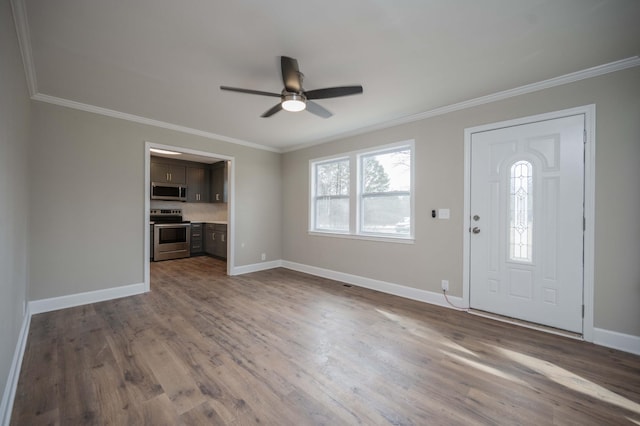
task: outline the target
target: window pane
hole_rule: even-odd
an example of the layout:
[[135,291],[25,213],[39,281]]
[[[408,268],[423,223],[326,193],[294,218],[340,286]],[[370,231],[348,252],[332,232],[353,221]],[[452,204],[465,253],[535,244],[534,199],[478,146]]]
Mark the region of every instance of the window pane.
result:
[[411,229],[411,149],[407,147],[402,147],[395,150],[370,154],[361,156],[360,183],[361,194],[360,199],[360,232],[388,234],[400,236],[410,236]]
[[344,159],[328,163],[316,164],[316,196],[337,195],[349,195],[349,159]]
[[410,191],[411,181],[411,152],[409,148],[396,151],[378,154],[368,155],[362,157],[362,194],[377,193],[392,191]]
[[350,181],[349,158],[314,164],[315,171],[314,217],[315,219],[314,229],[318,230],[348,232],[349,230],[349,189]]
[[362,198],[362,232],[373,233],[382,233],[408,236],[410,233],[410,195],[371,196]]
[[315,200],[315,229],[321,230],[342,231],[349,231],[349,197],[340,198],[322,197]]
[[533,203],[532,184],[533,180],[532,173],[532,164],[526,161],[520,161],[511,166],[510,184],[510,260],[531,262],[532,258],[532,235]]

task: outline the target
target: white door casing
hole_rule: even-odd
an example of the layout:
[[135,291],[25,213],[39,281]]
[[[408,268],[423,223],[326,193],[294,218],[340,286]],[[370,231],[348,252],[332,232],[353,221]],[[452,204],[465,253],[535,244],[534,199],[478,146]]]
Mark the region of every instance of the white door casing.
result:
[[[583,217],[589,217],[589,223],[593,222],[592,213],[593,197],[592,192],[593,154],[585,151],[585,121],[592,122],[593,108],[583,108],[465,130],[465,261],[463,297],[473,308],[579,333],[592,334],[592,233],[584,240]],[[583,331],[583,303],[587,305],[587,325]],[[513,188],[520,190],[512,196],[512,181],[517,184]],[[585,159],[588,170],[585,189]],[[522,171],[530,174],[530,180],[522,175]]]

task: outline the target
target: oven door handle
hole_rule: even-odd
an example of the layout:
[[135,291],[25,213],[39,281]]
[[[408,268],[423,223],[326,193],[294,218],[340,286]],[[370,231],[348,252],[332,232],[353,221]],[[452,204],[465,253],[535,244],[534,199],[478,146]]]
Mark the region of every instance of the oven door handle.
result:
[[181,227],[185,228],[188,228],[192,225],[189,223],[165,223],[161,224],[155,224],[152,226],[159,228],[165,228],[169,227],[174,228]]

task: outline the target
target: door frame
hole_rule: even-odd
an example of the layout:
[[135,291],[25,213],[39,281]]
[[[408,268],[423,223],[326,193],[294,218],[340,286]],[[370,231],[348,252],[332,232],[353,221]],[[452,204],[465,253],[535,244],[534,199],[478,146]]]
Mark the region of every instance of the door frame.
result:
[[231,156],[209,152],[196,150],[183,147],[156,143],[145,141],[144,148],[144,227],[143,231],[144,239],[144,291],[149,293],[150,289],[150,186],[150,168],[151,148],[156,148],[218,159],[228,161],[228,190],[227,213],[228,217],[227,234],[227,265],[226,272],[230,277],[235,267],[235,158]]
[[464,197],[463,226],[463,299],[465,305],[469,307],[470,297],[470,234],[469,230],[471,226],[470,210],[471,196],[471,143],[472,135],[476,133],[516,126],[581,114],[585,114],[585,131],[584,198],[584,212],[585,226],[584,237],[583,286],[583,302],[584,306],[583,327],[583,340],[593,343],[594,327],[594,265],[595,223],[595,150],[596,135],[595,130],[595,119],[596,109],[595,104],[583,106],[547,113],[467,128],[464,131]]

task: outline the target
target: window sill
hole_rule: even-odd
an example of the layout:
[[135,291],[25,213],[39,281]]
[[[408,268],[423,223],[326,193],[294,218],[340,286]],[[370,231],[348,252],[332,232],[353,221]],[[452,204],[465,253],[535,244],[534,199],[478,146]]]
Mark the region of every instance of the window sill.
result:
[[356,234],[341,233],[335,232],[330,232],[308,231],[308,235],[314,236],[360,240],[372,241],[389,243],[408,244],[415,244],[415,239],[411,237],[405,237],[383,236],[378,235]]

